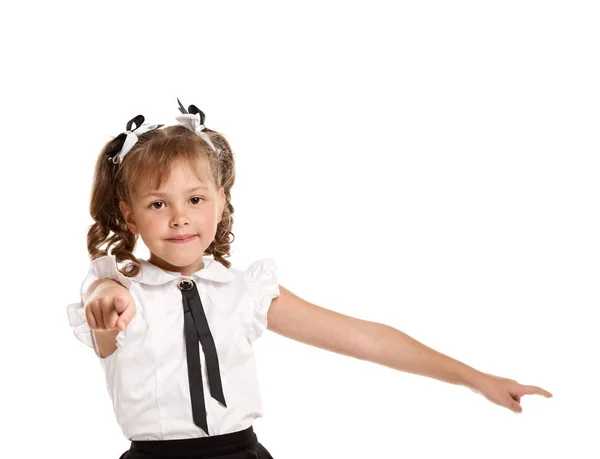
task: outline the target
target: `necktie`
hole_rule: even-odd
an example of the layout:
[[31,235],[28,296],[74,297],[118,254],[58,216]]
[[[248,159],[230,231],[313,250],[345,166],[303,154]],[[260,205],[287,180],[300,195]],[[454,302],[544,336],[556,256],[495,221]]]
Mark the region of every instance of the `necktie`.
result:
[[207,368],[210,391],[212,397],[226,407],[220,376],[218,358],[214,341],[211,334],[196,285],[192,279],[181,279],[178,286],[182,293],[182,299],[184,314],[184,327],[186,343],[186,350],[191,401],[194,423],[209,435],[203,390],[201,364],[198,341],[200,341],[205,357]]

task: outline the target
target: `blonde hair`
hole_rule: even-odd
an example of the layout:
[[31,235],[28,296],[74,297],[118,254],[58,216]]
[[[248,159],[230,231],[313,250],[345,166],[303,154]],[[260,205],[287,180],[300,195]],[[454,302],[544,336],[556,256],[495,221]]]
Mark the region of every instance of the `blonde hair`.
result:
[[[217,192],[223,186],[226,200],[221,220],[218,224],[214,240],[205,251],[204,255],[213,255],[214,259],[229,268],[232,264],[224,258],[230,257],[230,246],[235,238],[232,231],[234,209],[231,203],[231,190],[235,180],[235,168],[234,157],[229,144],[223,135],[209,129],[204,130],[219,153],[214,152],[200,136],[181,125],[177,125],[154,130],[141,134],[138,141],[125,157],[120,165],[114,164],[108,157],[116,152],[122,143],[122,134],[106,143],[97,159],[90,199],[90,214],[95,223],[89,227],[87,237],[88,252],[92,260],[109,254],[115,257],[117,263],[130,262],[119,271],[126,276],[134,278],[140,271],[140,263],[133,254],[139,236],[129,231],[119,207],[119,201],[124,201],[131,206],[135,186],[141,179],[157,190],[167,178],[173,164],[182,161],[195,168],[198,173],[204,172],[207,180],[211,180]],[[106,243],[105,249],[100,248]]]

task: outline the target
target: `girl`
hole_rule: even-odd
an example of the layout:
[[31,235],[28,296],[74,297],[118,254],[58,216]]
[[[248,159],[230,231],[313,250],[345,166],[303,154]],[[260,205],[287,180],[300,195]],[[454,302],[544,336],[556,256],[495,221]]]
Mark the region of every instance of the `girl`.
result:
[[[527,394],[553,395],[539,387],[522,385],[514,380],[483,373],[431,349],[392,327],[346,316],[309,303],[278,284],[276,263],[270,259],[257,260],[245,270],[234,269],[228,261],[234,210],[230,197],[235,178],[234,156],[225,137],[204,127],[204,114],[192,104],[186,111],[179,101],[179,126],[146,125],[141,114],[128,123],[126,131],[107,143],[98,157],[91,197],[91,216],[95,222],[88,231],[88,252],[93,262],[81,288],[82,301],[67,308],[76,337],[94,349],[103,367],[118,422],[132,446],[120,458],[153,459],[165,454],[174,457],[272,458],[268,451],[259,443],[252,426],[254,419],[263,416],[252,344],[266,328],[290,338],[334,352],[447,382],[466,386],[490,400],[517,413],[521,412],[520,398]],[[148,260],[137,259],[133,254],[139,236],[151,252]]]

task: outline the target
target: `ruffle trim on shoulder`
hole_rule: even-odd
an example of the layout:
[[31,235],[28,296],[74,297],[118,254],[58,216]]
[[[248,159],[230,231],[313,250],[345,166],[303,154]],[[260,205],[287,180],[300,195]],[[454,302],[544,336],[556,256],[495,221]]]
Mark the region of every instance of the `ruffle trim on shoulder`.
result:
[[248,325],[249,325],[248,337],[251,342],[257,339],[267,327],[267,315],[272,299],[279,296],[280,292],[278,282],[278,268],[274,259],[262,259],[254,262],[248,267],[244,274],[245,280],[250,294],[251,302],[251,318]]
[[120,283],[128,289],[131,287],[132,280],[121,273],[118,269],[116,261],[112,256],[106,255],[92,261],[87,275],[82,283],[80,294],[83,298],[84,294],[89,288],[92,283],[99,279],[111,279]]

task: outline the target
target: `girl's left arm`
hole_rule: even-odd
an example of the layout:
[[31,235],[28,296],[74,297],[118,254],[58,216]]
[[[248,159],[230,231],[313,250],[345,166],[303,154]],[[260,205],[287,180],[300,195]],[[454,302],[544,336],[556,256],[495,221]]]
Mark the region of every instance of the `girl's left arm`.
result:
[[522,411],[519,404],[521,395],[536,393],[550,398],[552,394],[536,386],[523,386],[513,380],[481,372],[461,362],[428,347],[404,333],[388,325],[364,320],[341,314],[321,307],[302,299],[283,287],[279,285],[280,295],[272,300],[267,317],[267,328],[285,337],[333,352],[382,365],[401,371],[433,378],[447,383],[465,386],[477,393],[484,395],[488,400],[517,412]]

